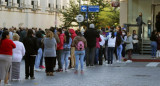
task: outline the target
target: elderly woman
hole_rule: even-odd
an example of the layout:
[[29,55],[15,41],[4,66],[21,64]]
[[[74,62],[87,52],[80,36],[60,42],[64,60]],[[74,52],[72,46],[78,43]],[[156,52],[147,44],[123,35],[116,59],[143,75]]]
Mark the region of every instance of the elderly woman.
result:
[[46,39],[45,37],[43,41],[44,47],[44,55],[45,59],[46,73],[47,76],[53,76],[54,74],[53,75],[53,70],[55,66],[56,60],[56,53],[57,43],[55,37],[54,39],[54,35],[52,31],[47,31],[46,35]]
[[8,82],[9,74],[12,61],[12,53],[13,55],[12,49],[15,48],[16,48],[16,46],[13,42],[13,41],[8,38],[10,38],[9,33],[8,31],[4,31],[2,34],[2,37],[0,41],[0,83],[1,85],[1,80],[6,80],[4,81],[5,85],[9,85]]
[[20,38],[18,34],[16,32],[13,36],[13,42],[16,44],[16,48],[14,49],[13,50],[12,66],[12,73],[11,80],[20,80],[20,65],[22,58],[25,54],[25,50],[24,46],[22,42],[19,42],[19,38]]

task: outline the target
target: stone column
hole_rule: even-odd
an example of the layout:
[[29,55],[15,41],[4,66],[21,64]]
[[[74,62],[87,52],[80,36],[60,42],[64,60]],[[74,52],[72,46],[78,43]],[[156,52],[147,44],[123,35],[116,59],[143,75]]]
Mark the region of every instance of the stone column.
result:
[[127,18],[128,20],[128,0],[120,0],[120,25],[125,25],[123,24],[128,23]]

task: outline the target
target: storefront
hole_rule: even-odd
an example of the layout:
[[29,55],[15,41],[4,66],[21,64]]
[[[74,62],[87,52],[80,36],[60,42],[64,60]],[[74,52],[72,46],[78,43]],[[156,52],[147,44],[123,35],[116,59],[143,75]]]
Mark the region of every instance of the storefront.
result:
[[[146,39],[148,36],[148,28],[150,28],[148,24],[149,23],[151,23],[151,31],[155,29],[156,16],[158,13],[159,11],[160,13],[160,0],[119,0],[121,1],[120,10],[121,8],[120,13],[120,23],[121,25],[128,24],[136,24],[136,19],[139,15],[140,12],[142,12],[143,16],[143,21],[147,24],[144,27],[144,31]],[[136,29],[135,26],[134,28],[130,28],[132,29]]]

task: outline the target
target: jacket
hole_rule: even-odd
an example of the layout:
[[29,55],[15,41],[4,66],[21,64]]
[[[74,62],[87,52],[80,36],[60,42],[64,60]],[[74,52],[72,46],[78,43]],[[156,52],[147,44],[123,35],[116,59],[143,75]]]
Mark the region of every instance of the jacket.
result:
[[23,43],[25,47],[26,51],[26,54],[29,55],[37,55],[38,51],[37,40],[38,39],[32,36],[28,37],[26,37],[23,39]]
[[71,35],[72,41],[77,35],[73,29],[69,29],[69,31]]
[[12,62],[21,62],[22,59],[25,54],[25,49],[23,43],[18,41],[12,41],[16,44],[16,48],[14,49],[13,50],[13,55]]
[[96,48],[100,48],[100,43],[98,43],[102,41],[102,39],[100,37],[98,38],[96,38]]
[[76,44],[77,45],[79,41],[83,41],[84,45],[84,48],[87,48],[87,43],[86,39],[82,36],[76,36],[73,41],[72,46],[75,47],[75,50],[79,50],[76,48]]
[[133,41],[132,36],[127,37],[127,40],[125,41],[126,45],[126,50],[134,49],[133,48],[133,42],[132,44]]
[[113,38],[109,37],[108,42],[108,47],[115,47],[116,43],[116,37]]
[[157,39],[157,46],[158,44],[157,49],[158,50],[160,50],[160,35]]
[[59,36],[60,41],[57,45],[57,50],[63,50],[64,40],[64,34],[57,35]]
[[51,38],[44,38],[43,42],[44,46],[44,57],[56,57],[56,52],[57,44],[55,38],[49,39]]
[[14,44],[13,41],[9,39],[5,39],[1,41],[0,48],[0,54],[9,55],[13,55],[13,53],[12,49],[15,48],[16,48],[15,42]]
[[84,34],[85,39],[86,37],[87,43],[87,47],[91,48],[96,47],[96,38],[99,38],[100,36],[96,29],[91,28],[87,30],[86,31]]

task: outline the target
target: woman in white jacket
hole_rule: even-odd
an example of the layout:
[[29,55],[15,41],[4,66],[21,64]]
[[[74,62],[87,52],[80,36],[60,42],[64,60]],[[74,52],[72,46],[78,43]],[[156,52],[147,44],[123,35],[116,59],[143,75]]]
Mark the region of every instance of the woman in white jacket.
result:
[[16,45],[16,48],[14,49],[13,50],[12,66],[12,71],[11,80],[20,80],[20,64],[24,55],[25,55],[25,50],[24,46],[22,42],[19,42],[19,38],[20,38],[18,34],[15,33],[13,36],[13,41]]

